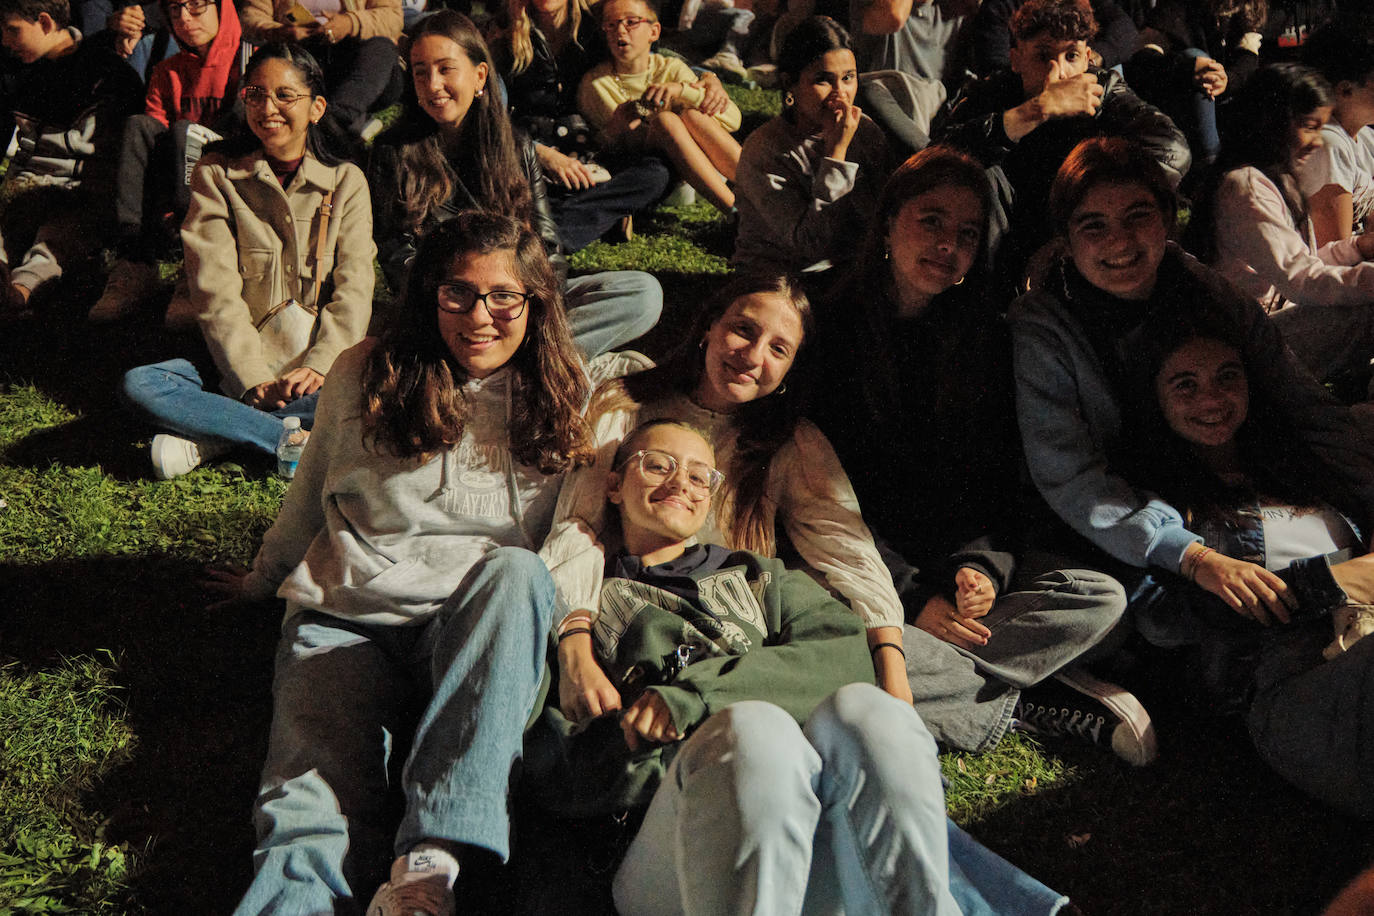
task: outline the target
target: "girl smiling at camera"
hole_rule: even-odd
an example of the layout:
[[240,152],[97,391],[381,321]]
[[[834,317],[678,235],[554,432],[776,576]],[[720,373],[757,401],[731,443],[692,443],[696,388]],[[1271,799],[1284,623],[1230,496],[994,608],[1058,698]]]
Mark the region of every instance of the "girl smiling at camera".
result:
[[[363,338],[370,319],[374,281],[371,207],[362,171],[329,151],[322,129],[327,108],[320,69],[308,53],[290,46],[273,44],[262,47],[249,62],[242,89],[248,130],[208,151],[193,174],[190,207],[182,229],[191,310],[204,338],[206,352],[130,370],[123,380],[122,397],[137,413],[163,432],[153,438],[150,451],[155,472],[159,478],[177,477],[231,448],[247,446],[269,454],[275,450],[287,415],[298,417],[306,430],[312,425],[317,393],[337,355]],[[283,312],[301,312],[295,325],[273,325]]]
[[[591,442],[580,414],[589,384],[564,316],[559,286],[538,238],[513,217],[469,211],[434,229],[422,244],[398,319],[380,340],[368,340],[343,355],[321,398],[320,419],[279,515],[248,571],[220,570],[213,577],[225,598],[284,596],[288,605],[275,676],[273,725],[257,803],[256,877],[237,914],[353,912],[392,867],[366,912],[391,916],[454,913],[452,887],[461,861],[480,851],[505,858],[509,852],[508,783],[545,666],[545,645],[556,608],[548,572],[533,551],[547,532],[562,475],[591,457]],[[389,817],[393,742],[406,759],[399,785],[406,803],[399,825]],[[413,733],[407,751],[397,735]]]

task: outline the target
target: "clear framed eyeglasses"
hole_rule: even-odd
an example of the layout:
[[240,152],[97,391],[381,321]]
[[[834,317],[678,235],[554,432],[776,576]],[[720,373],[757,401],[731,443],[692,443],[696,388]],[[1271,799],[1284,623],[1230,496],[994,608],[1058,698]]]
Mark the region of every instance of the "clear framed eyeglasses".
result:
[[[676,457],[668,453],[653,449],[641,449],[628,456],[617,470],[621,470],[635,464],[645,480],[656,485],[661,484],[671,478],[677,473],[680,463]],[[689,461],[686,465],[686,476],[689,486],[697,492],[708,495],[715,493],[724,481],[726,475],[702,461]]]

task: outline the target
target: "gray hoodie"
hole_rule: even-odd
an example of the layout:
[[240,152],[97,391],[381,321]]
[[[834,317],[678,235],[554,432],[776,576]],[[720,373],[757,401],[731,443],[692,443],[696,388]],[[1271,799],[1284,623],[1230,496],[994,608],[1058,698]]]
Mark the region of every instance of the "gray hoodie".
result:
[[319,402],[313,431],[276,523],[265,535],[245,586],[247,593],[263,599],[274,592],[287,600],[287,616],[303,608],[375,624],[404,625],[437,611],[477,560],[496,547],[513,546],[536,550],[549,529],[562,475],[543,475],[535,468],[514,463],[507,436],[510,407],[510,369],[464,384],[473,409],[459,445],[420,463],[363,447],[359,380],[362,363],[376,341],[369,339],[340,355],[329,374]]

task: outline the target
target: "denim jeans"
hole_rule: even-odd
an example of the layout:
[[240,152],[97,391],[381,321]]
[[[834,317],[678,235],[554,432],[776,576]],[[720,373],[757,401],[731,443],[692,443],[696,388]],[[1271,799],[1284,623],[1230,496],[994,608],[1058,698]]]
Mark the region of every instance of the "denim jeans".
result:
[[289,416],[300,417],[303,429],[311,428],[319,393],[308,395],[270,412],[255,408],[229,397],[206,389],[203,377],[191,361],[178,358],[129,370],[124,376],[120,393],[125,404],[153,426],[199,442],[214,444],[248,445],[270,454],[274,453],[283,427],[282,418]]
[[[359,913],[393,859],[427,838],[480,847],[507,858],[509,851],[508,783],[520,754],[523,730],[540,687],[555,596],[553,583],[542,561],[528,550],[498,547],[476,564],[437,614],[416,626],[367,625],[306,610],[287,619],[276,662],[273,723],[255,816],[258,835],[254,881],[235,913],[300,914]],[[395,736],[409,733],[415,731],[400,779],[406,812],[394,836],[386,828],[389,762]]]
[[564,248],[570,252],[579,250],[602,236],[623,217],[646,209],[664,195],[672,178],[672,171],[662,159],[651,155],[617,157],[599,157],[599,161],[611,172],[612,178],[607,182],[582,190],[564,189],[551,182],[549,203]]
[[1298,359],[1319,381],[1328,382],[1343,375],[1366,371],[1374,354],[1374,312],[1366,301],[1355,305],[1313,305],[1293,304],[1271,314],[1270,319],[1281,331],[1284,341]]
[[[647,914],[794,914],[798,913],[921,914],[993,913],[993,901],[1015,900],[1020,906],[997,911],[1053,913],[1064,899],[987,851],[951,872],[950,851],[969,852],[978,845],[963,835],[953,847],[947,819],[935,743],[913,709],[868,684],[851,684],[836,692],[815,710],[803,728],[777,706],[759,701],[738,702],[713,715],[686,742],[674,760],[614,881],[615,904],[624,916]],[[983,886],[964,886],[965,871]]]
[[639,271],[622,270],[601,272],[570,278],[566,282],[564,290],[568,320],[574,339],[587,360],[633,341],[653,328],[661,315],[663,302],[662,287],[652,275]]
[[1119,582],[1103,573],[1082,569],[1053,569],[1014,583],[1015,590],[999,596],[982,622],[993,634],[986,645],[972,650],[961,649],[911,625],[904,626],[903,641],[915,707],[937,739],[949,747],[979,752],[997,745],[1009,725],[1021,689],[1038,684],[1099,646],[1118,626],[1126,607],[1126,596]]
[[1332,640],[1332,625],[1328,618],[1288,626],[1267,628],[1259,637],[1261,644],[1253,674],[1254,696],[1247,715],[1247,725],[1260,757],[1284,779],[1308,794],[1359,820],[1374,818],[1374,637],[1365,637],[1332,661],[1323,660],[1321,649]]

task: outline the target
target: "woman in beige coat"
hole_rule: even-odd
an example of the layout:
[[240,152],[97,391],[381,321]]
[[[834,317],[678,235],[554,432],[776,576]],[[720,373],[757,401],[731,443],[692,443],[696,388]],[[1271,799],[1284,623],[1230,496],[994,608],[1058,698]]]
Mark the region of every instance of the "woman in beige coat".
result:
[[365,181],[360,169],[326,151],[318,123],[325,113],[322,72],[312,57],[298,47],[275,44],[262,47],[249,62],[242,89],[250,135],[221,144],[205,154],[192,177],[191,204],[182,229],[190,301],[208,350],[199,360],[175,359],[129,371],[121,389],[127,404],[165,432],[152,439],[151,455],[156,475],[164,480],[182,474],[229,448],[245,445],[273,453],[287,416],[299,417],[303,428],[311,427],[317,393],[336,356],[362,339],[369,324],[374,283],[371,205]]

